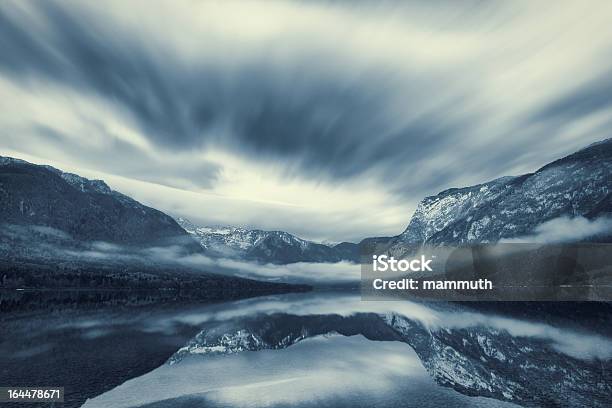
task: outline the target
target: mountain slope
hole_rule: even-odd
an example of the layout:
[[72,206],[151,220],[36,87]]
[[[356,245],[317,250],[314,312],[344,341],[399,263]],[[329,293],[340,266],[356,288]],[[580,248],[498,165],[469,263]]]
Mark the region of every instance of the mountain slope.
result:
[[17,159],[0,157],[0,214],[2,223],[14,226],[28,226],[45,227],[76,242],[88,241],[92,242],[99,241],[124,246],[145,247],[176,245],[188,253],[198,253],[202,250],[173,219],[160,211],[146,206],[122,194],[112,190],[102,180],[91,180],[47,166],[36,165]]
[[178,217],[176,221],[200,243],[208,255],[216,257],[222,257],[269,263],[284,264],[298,262],[338,262],[344,260],[357,260],[357,245],[350,243],[342,243],[334,246],[330,246],[305,240],[283,231],[275,231],[253,230],[229,226],[215,227],[201,227],[194,224],[184,218]]
[[585,217],[591,219],[612,214],[612,139],[607,139],[547,165],[532,173],[516,177],[504,177],[483,184],[462,188],[453,188],[422,200],[405,231],[396,238],[397,242],[442,244],[448,243],[493,242],[506,238],[518,237],[532,233],[536,227],[544,222],[561,217]]

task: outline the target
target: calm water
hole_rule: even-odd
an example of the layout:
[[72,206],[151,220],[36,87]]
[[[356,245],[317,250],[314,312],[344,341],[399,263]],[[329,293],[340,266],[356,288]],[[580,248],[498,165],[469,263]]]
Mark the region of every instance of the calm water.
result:
[[165,365],[87,403],[85,407],[130,407],[140,405],[147,407],[178,407],[199,406],[222,407],[270,407],[285,406],[308,407],[439,407],[443,406],[462,407],[511,407],[515,405],[484,398],[472,398],[439,386],[429,377],[415,353],[408,345],[397,342],[382,343],[370,341],[357,334],[351,337],[339,336],[309,338],[287,349],[252,352],[202,358],[196,355],[176,365]]
[[[188,354],[177,364],[167,364],[168,359],[192,340],[201,330],[214,324],[215,330],[235,331],[250,316],[259,316],[255,324],[261,327],[274,324],[277,331],[289,330],[287,319],[279,321],[278,315],[304,318],[331,315],[348,316],[355,313],[384,313],[393,310],[425,324],[457,326],[456,316],[462,316],[465,325],[490,325],[496,329],[512,320],[490,317],[452,305],[420,305],[403,302],[361,302],[356,294],[318,293],[275,296],[214,304],[204,304],[164,295],[115,293],[25,294],[6,293],[1,295],[3,308],[0,335],[0,386],[65,386],[66,407],[97,407],[189,407],[193,406],[232,407],[314,406],[335,407],[383,406],[400,407],[456,406],[497,407],[513,405],[490,398],[470,397],[436,383],[427,372],[413,348],[399,341],[372,341],[360,334],[348,337],[339,335],[313,335],[289,347],[276,350],[247,351],[233,354]],[[547,331],[539,332],[537,323],[517,324],[511,328],[516,336],[539,336],[557,343],[562,353],[583,358],[580,354],[601,353],[612,347],[607,335],[599,333],[567,340],[562,332],[550,331],[550,321],[545,326]]]

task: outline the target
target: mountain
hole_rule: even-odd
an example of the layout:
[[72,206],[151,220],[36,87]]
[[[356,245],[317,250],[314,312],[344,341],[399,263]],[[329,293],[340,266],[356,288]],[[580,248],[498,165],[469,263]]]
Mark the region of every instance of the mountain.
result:
[[47,166],[33,164],[14,158],[0,156],[0,288],[83,288],[168,290],[195,291],[198,298],[216,300],[308,289],[304,286],[286,285],[217,275],[203,271],[197,265],[184,262],[184,256],[202,254],[203,249],[174,219],[160,211],[146,206],[112,189],[101,180],[91,180]]
[[221,257],[268,263],[285,264],[299,262],[338,262],[344,260],[352,261],[357,259],[358,249],[356,244],[345,242],[332,246],[305,240],[283,231],[276,231],[252,230],[229,226],[204,227],[198,226],[184,218],[178,217],[177,222],[201,244],[207,254],[214,257]]
[[201,248],[190,237],[171,217],[158,210],[148,207],[112,189],[103,180],[91,180],[47,166],[31,164],[22,160],[6,157],[0,157],[0,216],[3,224],[14,226],[44,228],[52,235],[61,235],[73,243],[90,242],[103,242],[122,246],[137,247],[147,247],[176,245],[186,252],[191,253],[201,252]]
[[[513,177],[503,177],[482,184],[461,188],[452,188],[426,198],[421,201],[407,227],[399,236],[387,239],[402,244],[432,244],[485,243],[534,234],[538,225],[562,217],[583,217],[589,220],[612,216],[612,138],[589,146],[575,153],[546,165],[535,172]],[[603,231],[599,241],[607,241],[611,233]],[[385,239],[377,238],[378,242]]]
[[[304,240],[285,232],[275,231],[252,230],[228,226],[216,227],[203,227],[195,225],[184,218],[177,218],[177,222],[200,242],[206,253],[212,256],[282,264],[297,262],[336,262],[342,260],[359,261],[359,246],[422,244],[454,244],[494,242],[533,234],[539,225],[563,217],[569,218],[582,217],[589,220],[612,216],[612,139],[607,139],[546,165],[535,172],[523,175],[502,177],[482,184],[461,188],[452,188],[426,198],[420,202],[406,229],[399,236],[367,238],[356,244],[345,242],[335,245],[327,245]],[[604,231],[587,239],[602,242],[612,241],[612,231]]]

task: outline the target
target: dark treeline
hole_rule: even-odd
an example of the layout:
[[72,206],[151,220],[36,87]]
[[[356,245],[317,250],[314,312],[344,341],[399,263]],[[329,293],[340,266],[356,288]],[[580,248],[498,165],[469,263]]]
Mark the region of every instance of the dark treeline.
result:
[[[202,272],[174,265],[115,264],[36,261],[11,259],[12,260],[0,260],[0,289],[4,292],[25,293],[29,290],[60,291],[76,291],[79,295],[59,298],[59,304],[68,303],[82,304],[90,301],[98,304],[105,299],[103,293],[107,291],[141,292],[140,301],[166,301],[174,298],[207,301],[227,300],[269,294],[311,290],[309,286],[257,281]],[[19,300],[5,296],[0,297],[0,311],[22,310],[23,300],[30,296],[21,294]],[[39,306],[35,297],[25,303],[37,307],[46,305],[44,299]],[[132,302],[135,298],[131,295],[125,298]],[[50,303],[58,303],[51,296]],[[98,290],[102,295],[91,295]],[[117,296],[107,298],[117,301]],[[27,289],[22,292],[17,292],[16,289]]]
[[[222,301],[245,297],[245,292],[234,292],[232,297],[232,293],[224,293],[225,298],[219,299],[214,298],[220,293],[212,293],[208,291],[190,290],[97,290],[51,290],[0,290],[0,313],[9,316],[13,313],[29,312],[42,310],[46,312],[74,310],[113,308],[119,307],[136,308],[162,304],[166,306],[173,304],[214,303],[218,301]],[[267,291],[263,289],[252,295],[265,295]]]

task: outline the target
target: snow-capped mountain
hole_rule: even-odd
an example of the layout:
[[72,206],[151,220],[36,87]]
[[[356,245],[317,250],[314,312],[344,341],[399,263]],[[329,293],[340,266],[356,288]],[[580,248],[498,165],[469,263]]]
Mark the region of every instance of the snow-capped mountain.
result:
[[[535,172],[514,177],[504,177],[482,184],[461,188],[452,188],[422,200],[404,232],[394,239],[401,243],[419,243],[441,244],[478,242],[485,243],[532,234],[539,224],[561,217],[584,217],[591,220],[604,216],[612,216],[612,138],[587,147],[573,154],[546,165]],[[612,232],[601,238],[607,240],[608,235],[612,236]]]
[[185,218],[177,217],[176,221],[199,242],[209,256],[220,257],[262,262],[284,264],[298,262],[337,262],[343,260],[355,260],[357,256],[357,244],[343,243],[332,246],[305,240],[283,231],[267,231],[255,229],[248,229],[230,226],[197,226]]

